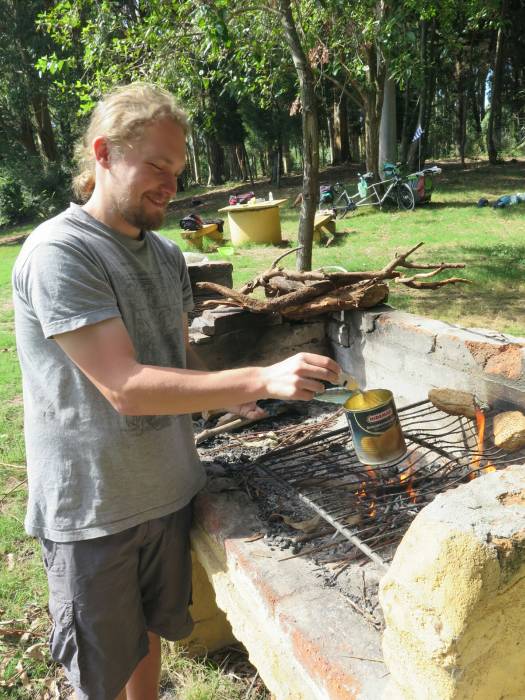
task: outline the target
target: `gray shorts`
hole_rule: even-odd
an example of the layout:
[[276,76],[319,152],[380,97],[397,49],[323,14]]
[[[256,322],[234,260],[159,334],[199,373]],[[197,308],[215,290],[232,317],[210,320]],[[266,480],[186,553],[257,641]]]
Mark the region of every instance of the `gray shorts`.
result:
[[189,530],[191,523],[191,504],[173,514],[150,521],[116,534],[83,541],[60,543],[42,539],[43,556],[49,584],[49,609],[54,622],[50,643],[52,658],[64,666],[67,677],[81,700],[113,700],[123,688],[138,663],[148,652],[147,630],[173,641],[187,636],[194,626],[188,611],[191,595],[191,559],[189,543]]

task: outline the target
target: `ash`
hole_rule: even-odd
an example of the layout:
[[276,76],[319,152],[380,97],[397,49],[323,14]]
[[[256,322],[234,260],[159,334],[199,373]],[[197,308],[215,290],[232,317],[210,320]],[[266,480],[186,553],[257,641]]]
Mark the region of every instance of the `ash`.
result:
[[[268,418],[236,432],[216,435],[199,446],[198,450],[209,477],[208,489],[212,491],[239,489],[248,495],[256,507],[263,528],[262,534],[278,560],[299,557],[309,562],[315,575],[325,586],[337,589],[345,598],[349,606],[362,615],[370,625],[379,630],[383,628],[384,622],[378,599],[378,583],[386,571],[373,562],[298,498],[294,490],[262,472],[254,463],[257,458],[269,451],[286,447],[291,448],[308,437],[332,430],[345,424],[342,412],[337,406],[321,403],[267,401],[259,403],[270,413]],[[214,425],[201,419],[194,423],[196,433]]]

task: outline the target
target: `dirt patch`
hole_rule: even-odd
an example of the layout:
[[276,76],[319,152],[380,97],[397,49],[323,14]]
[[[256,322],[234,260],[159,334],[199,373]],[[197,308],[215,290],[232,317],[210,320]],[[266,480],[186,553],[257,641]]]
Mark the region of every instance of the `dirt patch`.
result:
[[29,234],[25,233],[26,234],[20,234],[12,236],[8,236],[0,238],[0,246],[20,245],[25,241]]
[[18,395],[7,401],[6,402],[7,405],[22,405],[23,403],[23,397],[22,395]]

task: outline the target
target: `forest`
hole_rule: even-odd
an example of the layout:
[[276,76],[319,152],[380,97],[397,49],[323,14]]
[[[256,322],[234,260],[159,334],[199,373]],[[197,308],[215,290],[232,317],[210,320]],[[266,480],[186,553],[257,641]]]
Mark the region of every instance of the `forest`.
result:
[[192,132],[188,142],[188,166],[182,186],[198,183],[208,185],[267,178],[278,188],[281,177],[292,172],[303,172],[303,205],[298,238],[305,241],[317,202],[319,166],[348,162],[363,163],[367,169],[379,174],[383,162],[400,162],[412,170],[430,159],[483,157],[496,164],[503,154],[518,153],[525,141],[525,16],[523,0],[284,0],[98,0],[0,0],[1,103],[0,140],[0,226],[54,213],[70,197],[69,183],[74,164],[74,145],[95,102],[112,86],[137,80],[153,81],[173,92],[191,117]]

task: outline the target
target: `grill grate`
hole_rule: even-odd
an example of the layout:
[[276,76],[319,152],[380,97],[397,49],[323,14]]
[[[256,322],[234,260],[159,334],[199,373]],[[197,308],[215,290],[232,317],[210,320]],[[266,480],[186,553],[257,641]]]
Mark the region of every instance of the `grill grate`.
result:
[[[387,465],[365,466],[359,462],[354,451],[350,431],[346,427],[316,436],[293,446],[275,450],[257,459],[255,464],[264,473],[287,487],[292,487],[301,501],[329,523],[370,559],[385,567],[392,557],[396,547],[415,515],[439,493],[479,475],[487,470],[501,469],[507,466],[525,461],[525,450],[510,454],[493,445],[488,437],[480,438],[480,428],[474,419],[449,415],[437,409],[427,400],[400,409],[398,413],[408,450],[404,457]],[[485,413],[484,436],[492,436],[493,413]]]

